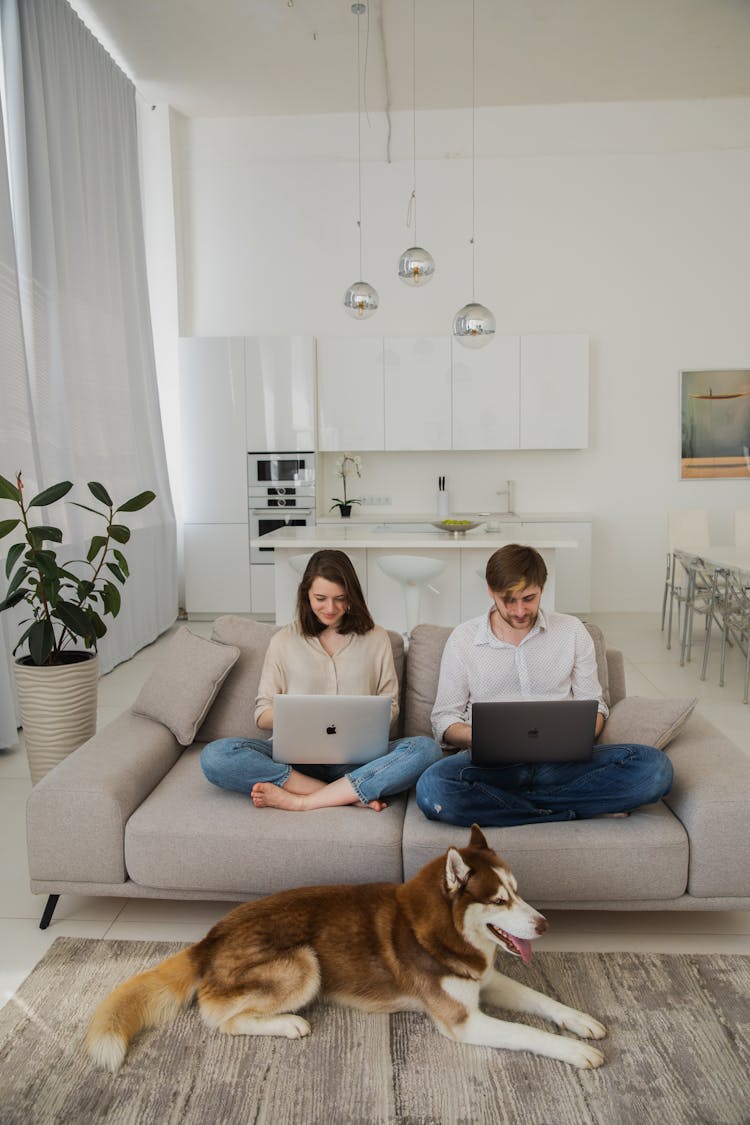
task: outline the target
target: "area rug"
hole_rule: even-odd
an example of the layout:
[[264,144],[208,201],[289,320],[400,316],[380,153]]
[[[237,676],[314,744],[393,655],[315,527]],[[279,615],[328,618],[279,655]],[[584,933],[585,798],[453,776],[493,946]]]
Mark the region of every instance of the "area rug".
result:
[[178,943],[59,938],[0,1013],[0,1120],[4,1125],[105,1122],[109,1125],[248,1125],[502,1125],[508,1123],[569,1125],[633,1123],[743,1125],[750,1121],[750,956],[704,955],[538,953],[529,966],[503,956],[501,970],[603,1020],[610,1034],[601,1044],[608,1062],[596,1071],[579,1071],[557,1061],[520,1053],[457,1045],[443,1038],[422,1014],[367,1015],[320,1002],[308,1011],[313,1034],[304,1040],[227,1037],[207,1029],[193,1005],[168,1027],[144,1032],[135,1042],[117,1077],[93,1067],[81,1046],[93,1008],[116,984],[182,948]]

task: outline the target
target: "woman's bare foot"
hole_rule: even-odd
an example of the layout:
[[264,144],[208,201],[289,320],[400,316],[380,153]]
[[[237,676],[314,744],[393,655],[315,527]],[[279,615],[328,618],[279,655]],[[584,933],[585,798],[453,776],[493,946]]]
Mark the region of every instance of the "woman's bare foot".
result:
[[255,806],[259,808],[266,807],[273,807],[293,811],[300,811],[305,808],[304,795],[290,792],[273,783],[256,783],[251,790],[251,798]]
[[387,803],[379,800],[373,800],[367,803],[363,802],[357,802],[351,807],[364,808],[368,808],[378,812],[385,810],[387,807]]

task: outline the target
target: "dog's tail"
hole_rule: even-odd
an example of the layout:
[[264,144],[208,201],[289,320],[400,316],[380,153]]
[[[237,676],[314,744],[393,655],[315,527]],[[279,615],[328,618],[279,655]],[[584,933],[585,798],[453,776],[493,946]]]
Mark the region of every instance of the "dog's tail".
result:
[[193,998],[199,985],[199,972],[192,954],[193,946],[166,959],[155,967],[135,976],[112,991],[102,1002],[94,1013],[86,1038],[87,1048],[95,1063],[116,1073],[124,1061],[130,1042],[142,1029],[170,1022]]

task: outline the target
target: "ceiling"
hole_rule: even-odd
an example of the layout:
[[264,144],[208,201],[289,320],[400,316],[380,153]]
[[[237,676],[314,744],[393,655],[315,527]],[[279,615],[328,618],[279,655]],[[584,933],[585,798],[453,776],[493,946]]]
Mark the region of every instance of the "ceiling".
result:
[[[415,0],[416,78],[412,86],[412,0],[368,0],[368,10],[360,18],[351,13],[351,0],[70,0],[71,4],[148,101],[168,103],[187,116],[294,115],[356,111],[355,32],[359,18],[367,79],[364,107],[371,111],[463,107],[472,105],[472,0]],[[750,0],[477,0],[477,105],[508,105],[750,96]]]

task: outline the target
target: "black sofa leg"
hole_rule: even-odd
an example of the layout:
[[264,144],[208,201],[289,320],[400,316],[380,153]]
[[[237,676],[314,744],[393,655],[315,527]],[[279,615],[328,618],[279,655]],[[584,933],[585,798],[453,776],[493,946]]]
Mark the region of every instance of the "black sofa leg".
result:
[[43,913],[39,928],[43,930],[48,928],[60,896],[52,893],[48,898]]

